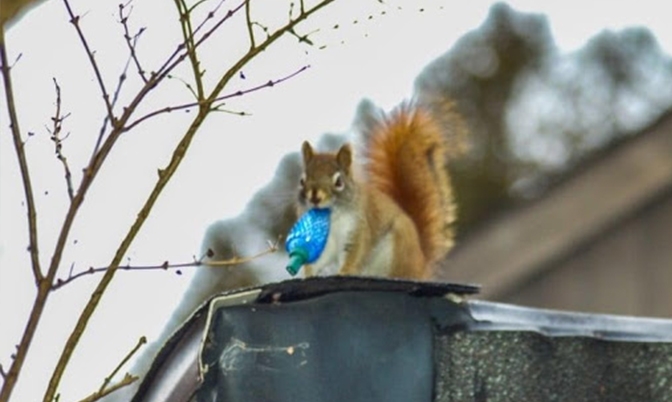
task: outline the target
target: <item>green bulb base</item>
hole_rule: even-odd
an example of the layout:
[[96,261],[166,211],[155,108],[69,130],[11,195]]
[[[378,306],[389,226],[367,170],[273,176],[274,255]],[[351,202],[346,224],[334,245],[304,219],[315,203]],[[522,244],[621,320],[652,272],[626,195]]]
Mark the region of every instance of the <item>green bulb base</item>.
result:
[[288,264],[286,268],[288,272],[291,276],[296,276],[301,268],[306,262],[307,258],[307,252],[300,250],[294,250],[290,255],[290,259]]

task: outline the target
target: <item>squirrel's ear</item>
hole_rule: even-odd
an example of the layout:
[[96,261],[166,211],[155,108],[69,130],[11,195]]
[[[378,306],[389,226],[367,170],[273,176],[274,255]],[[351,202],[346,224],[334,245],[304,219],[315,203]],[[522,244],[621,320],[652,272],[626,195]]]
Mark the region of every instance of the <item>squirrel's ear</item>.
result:
[[302,152],[304,163],[306,163],[312,159],[314,152],[312,147],[308,141],[304,141],[302,145]]
[[349,172],[352,162],[352,149],[350,144],[344,144],[339,150],[336,156],[337,161],[339,165],[345,172]]

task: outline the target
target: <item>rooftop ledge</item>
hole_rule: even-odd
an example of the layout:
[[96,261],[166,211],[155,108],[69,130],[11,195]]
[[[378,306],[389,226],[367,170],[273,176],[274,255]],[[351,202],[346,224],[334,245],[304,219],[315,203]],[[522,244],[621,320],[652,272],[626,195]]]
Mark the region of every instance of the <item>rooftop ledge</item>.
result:
[[405,402],[412,401],[611,401],[672,401],[672,320],[546,310],[476,300],[477,286],[443,283],[431,283],[356,277],[326,277],[281,282],[222,294],[204,303],[161,349],[132,401],[136,402],[191,401],[233,402],[274,401],[367,401]]

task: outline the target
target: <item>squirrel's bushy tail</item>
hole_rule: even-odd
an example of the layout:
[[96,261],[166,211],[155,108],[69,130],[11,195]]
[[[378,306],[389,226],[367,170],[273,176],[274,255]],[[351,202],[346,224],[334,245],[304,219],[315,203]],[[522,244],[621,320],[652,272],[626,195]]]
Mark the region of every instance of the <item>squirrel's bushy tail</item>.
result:
[[372,125],[366,136],[367,163],[366,172],[369,181],[377,188],[391,197],[412,219],[417,227],[423,252],[428,264],[433,264],[444,257],[453,245],[454,239],[453,223],[457,217],[452,188],[446,166],[448,150],[442,129],[430,112],[414,105],[404,104]]

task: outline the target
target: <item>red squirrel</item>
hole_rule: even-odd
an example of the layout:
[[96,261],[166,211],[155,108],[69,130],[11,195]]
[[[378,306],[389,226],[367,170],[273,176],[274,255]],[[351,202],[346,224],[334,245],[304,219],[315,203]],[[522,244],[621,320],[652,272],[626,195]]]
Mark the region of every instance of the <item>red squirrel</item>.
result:
[[[415,105],[405,104],[375,122],[366,140],[361,160],[355,158],[351,144],[345,144],[335,153],[317,153],[307,141],[302,144],[303,169],[298,192],[298,213],[314,207],[331,209],[330,231],[326,246],[319,259],[305,268],[306,276],[319,275],[360,275],[415,279],[431,279],[435,266],[453,246],[454,234],[452,226],[456,218],[456,211],[450,179],[446,167],[448,148],[440,126],[430,112]],[[356,167],[361,167],[363,177],[358,177]]]

